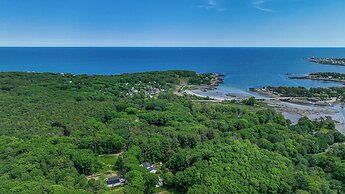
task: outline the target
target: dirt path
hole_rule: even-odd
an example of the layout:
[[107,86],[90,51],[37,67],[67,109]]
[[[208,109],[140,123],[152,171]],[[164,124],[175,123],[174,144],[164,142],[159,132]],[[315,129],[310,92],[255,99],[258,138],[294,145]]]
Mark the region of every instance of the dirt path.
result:
[[176,88],[173,93],[178,96],[183,96],[183,93],[180,91],[182,91],[184,87],[187,87],[184,85],[180,85],[176,86]]
[[99,155],[99,157],[108,156],[119,156],[123,154],[125,152],[123,151],[120,152],[115,154],[107,154]]
[[335,148],[334,147],[341,145],[345,145],[345,142],[341,142],[343,143],[335,143],[329,146],[324,152],[318,153],[316,155],[326,154],[327,153],[331,150]]

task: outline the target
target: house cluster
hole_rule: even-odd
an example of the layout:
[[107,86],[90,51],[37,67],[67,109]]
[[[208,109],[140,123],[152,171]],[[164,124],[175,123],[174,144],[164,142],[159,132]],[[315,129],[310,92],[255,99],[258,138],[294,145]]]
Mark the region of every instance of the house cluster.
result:
[[156,89],[158,88],[152,88],[154,89],[149,89],[144,91],[145,94],[151,96],[158,94],[163,91],[165,90]]
[[147,162],[145,162],[140,165],[141,166],[145,168],[151,173],[156,173],[157,171],[157,170],[156,166]]
[[[161,86],[152,86],[155,85],[157,85],[155,81],[152,83],[150,82],[149,85],[145,86],[144,91],[145,94],[150,96],[151,98],[154,95],[161,93],[159,92],[163,92],[166,90],[162,89],[161,90]],[[154,84],[152,85],[150,84]]]
[[142,88],[135,86],[137,87],[131,87],[127,93],[128,96],[133,96],[135,94],[140,93],[138,92],[143,91],[144,94],[149,96],[152,97],[155,95],[165,91],[164,89],[156,88],[150,85],[149,85]]
[[[106,185],[109,187],[115,187],[124,185],[128,183],[127,180],[122,178],[118,176],[111,176],[113,177],[109,177],[106,181]],[[140,165],[146,169],[151,173],[156,173],[157,171],[157,167],[153,164],[147,163],[149,162],[145,162]],[[160,187],[163,186],[163,179],[160,177],[158,177],[158,181],[156,187]]]

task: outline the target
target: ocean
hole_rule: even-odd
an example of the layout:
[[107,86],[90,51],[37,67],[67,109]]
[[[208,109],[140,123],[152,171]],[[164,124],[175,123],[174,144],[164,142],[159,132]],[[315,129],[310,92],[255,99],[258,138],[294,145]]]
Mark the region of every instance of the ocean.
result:
[[218,91],[227,92],[250,93],[248,88],[260,88],[266,86],[289,86],[318,87],[341,86],[340,83],[305,80],[294,80],[288,79],[288,75],[304,75],[313,72],[340,72],[345,73],[345,67],[340,66],[322,65],[309,62],[304,59],[313,56],[318,57],[345,58],[345,48],[142,48],[108,47],[104,48],[72,47],[67,48],[59,47],[34,47],[0,47],[0,71],[26,71],[82,74],[100,74],[104,75],[150,71],[161,70],[192,70],[202,73],[209,72],[222,73],[226,74],[225,81],[223,85],[219,87]]

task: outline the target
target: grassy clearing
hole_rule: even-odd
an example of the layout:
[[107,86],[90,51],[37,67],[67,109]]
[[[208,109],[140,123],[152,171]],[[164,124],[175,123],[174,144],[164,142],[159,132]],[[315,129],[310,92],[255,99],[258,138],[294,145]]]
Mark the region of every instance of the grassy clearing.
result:
[[320,133],[327,134],[330,130],[325,128],[321,128],[320,131]]
[[103,155],[98,158],[98,160],[103,164],[103,168],[100,171],[100,173],[105,173],[105,172],[114,170],[114,167],[118,160],[118,157],[120,156],[114,155]]
[[189,90],[197,90],[200,88],[197,86],[185,86],[182,91]]

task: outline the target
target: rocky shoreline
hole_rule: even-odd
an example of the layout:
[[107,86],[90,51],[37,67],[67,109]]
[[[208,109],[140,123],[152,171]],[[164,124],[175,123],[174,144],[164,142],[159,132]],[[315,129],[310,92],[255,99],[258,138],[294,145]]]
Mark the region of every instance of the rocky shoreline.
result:
[[213,83],[212,81],[211,86],[215,86],[216,87],[224,83],[224,77],[227,75],[220,73],[213,73],[212,75],[214,76]]
[[212,77],[211,84],[207,85],[202,85],[198,86],[200,90],[204,91],[205,92],[210,91],[208,90],[213,90],[217,89],[217,87],[224,83],[224,77],[227,75],[220,73],[213,73],[211,74],[213,78]]
[[252,92],[265,96],[271,98],[278,98],[279,96],[279,94],[276,94],[272,92],[265,88],[250,88],[249,90]]

